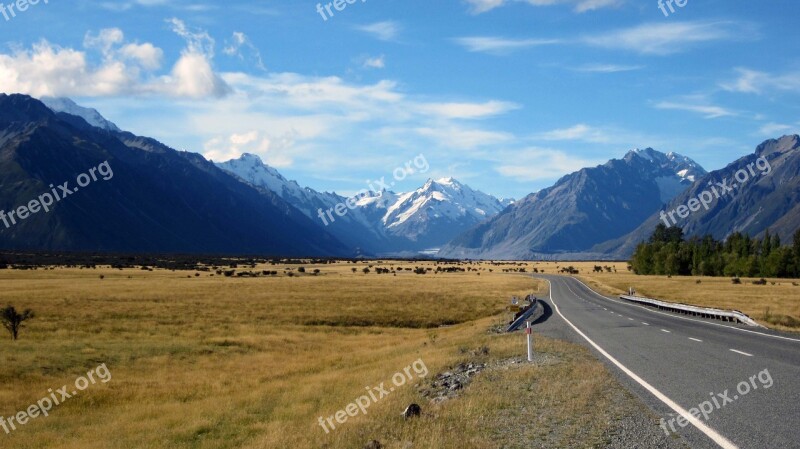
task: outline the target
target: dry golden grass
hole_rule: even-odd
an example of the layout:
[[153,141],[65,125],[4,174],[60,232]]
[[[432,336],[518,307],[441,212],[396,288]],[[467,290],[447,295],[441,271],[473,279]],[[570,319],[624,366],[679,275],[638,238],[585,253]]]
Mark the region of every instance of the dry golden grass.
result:
[[[554,447],[591,447],[602,442],[612,416],[619,415],[619,385],[585,349],[562,342],[537,338],[537,351],[549,355],[557,363],[482,372],[460,398],[431,407],[413,385],[404,386],[327,435],[317,423],[318,416],[330,416],[363,394],[366,386],[376,386],[420,358],[426,363],[430,377],[464,360],[492,362],[525,353],[521,335],[493,335],[486,330],[509,318],[503,311],[511,295],[521,296],[543,286],[529,277],[498,273],[498,268],[483,264],[481,273],[370,275],[350,272],[353,264],[320,265],[321,276],[262,278],[231,278],[170,271],[56,269],[29,271],[0,270],[0,303],[33,309],[39,315],[21,331],[20,341],[0,340],[0,415],[8,417],[93,368],[105,362],[113,375],[109,384],[97,384],[7,436],[0,429],[0,446],[19,448],[111,449],[118,448],[358,448],[374,437],[390,448],[400,448],[412,440],[417,448],[471,448],[528,447],[513,444],[520,420],[535,422],[537,433]],[[405,424],[398,413],[410,402],[423,404],[425,417]],[[489,347],[489,355],[471,356],[471,349]]]
[[[800,332],[800,279],[767,279],[767,285],[755,285],[751,282],[757,279],[741,278],[741,284],[733,284],[730,278],[720,277],[680,276],[638,276],[628,271],[626,262],[562,262],[560,263],[542,263],[535,266],[553,274],[557,267],[573,266],[580,271],[580,278],[595,289],[610,295],[626,294],[629,287],[634,287],[639,295],[676,302],[715,308],[739,310],[764,325],[780,330]],[[594,265],[616,267],[617,272],[592,273]]]

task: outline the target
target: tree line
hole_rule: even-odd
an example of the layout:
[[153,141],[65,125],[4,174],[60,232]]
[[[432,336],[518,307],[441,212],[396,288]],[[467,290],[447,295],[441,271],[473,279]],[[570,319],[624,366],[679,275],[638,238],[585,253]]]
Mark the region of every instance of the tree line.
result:
[[717,241],[711,236],[684,238],[683,229],[676,227],[667,227],[663,224],[659,224],[648,241],[638,244],[630,264],[633,272],[642,275],[680,275],[783,278],[800,277],[800,229],[794,234],[792,245],[783,247],[779,235],[773,235],[767,230],[762,239],[752,238],[748,235],[736,232],[723,241]]

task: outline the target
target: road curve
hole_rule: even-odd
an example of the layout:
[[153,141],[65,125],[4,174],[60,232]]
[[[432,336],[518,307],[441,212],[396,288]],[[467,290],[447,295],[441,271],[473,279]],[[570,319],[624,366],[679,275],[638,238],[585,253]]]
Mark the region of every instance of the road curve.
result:
[[[681,435],[691,448],[748,448],[761,449],[800,448],[800,337],[776,332],[659,311],[598,294],[575,278],[562,276],[540,275],[551,283],[550,297],[545,300],[552,309],[552,315],[535,326],[535,331],[549,337],[565,339],[587,346],[612,370],[626,387],[640,398],[660,417],[667,432]],[[703,417],[701,407],[707,411]]]

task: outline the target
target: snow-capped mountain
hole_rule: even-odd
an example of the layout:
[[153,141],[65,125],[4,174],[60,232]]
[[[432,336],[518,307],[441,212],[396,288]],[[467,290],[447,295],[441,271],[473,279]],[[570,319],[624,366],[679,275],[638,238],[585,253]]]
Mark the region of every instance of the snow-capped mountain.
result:
[[491,218],[503,210],[505,206],[495,197],[472,189],[450,177],[436,180],[428,180],[424,186],[415,191],[398,195],[395,202],[388,209],[380,221],[390,234],[404,237],[412,241],[420,242],[429,247],[433,247],[449,241],[448,236],[454,236],[474,225]]
[[340,204],[346,203],[348,198],[335,193],[319,192],[286,179],[276,170],[263,163],[257,155],[244,154],[240,158],[216,164],[222,169],[255,186],[275,193],[309,217],[319,222],[341,240],[366,252],[381,254],[422,250],[439,247],[460,233],[500,212],[510,201],[502,202],[490,195],[472,189],[451,178],[429,180],[420,189],[406,193],[395,193],[390,191],[368,192],[355,200],[355,207],[342,216],[326,213]]
[[507,208],[494,217],[459,236],[443,248],[438,256],[457,258],[518,259],[564,257],[590,258],[597,257],[588,253],[597,244],[621,237],[634,229],[664,204],[691,186],[693,179],[700,179],[707,172],[691,159],[673,153],[667,154],[649,149],[629,151],[622,159],[613,159],[605,164],[592,168],[585,168],[563,177],[553,186],[530,195]]
[[654,179],[658,186],[661,193],[661,200],[666,203],[683,191],[698,179],[708,173],[701,166],[688,157],[672,152],[664,154],[651,148],[633,150],[626,154],[623,160],[629,162],[634,158],[641,158],[648,162]]
[[104,118],[97,110],[80,106],[68,98],[43,97],[39,100],[46,105],[51,110],[56,113],[61,112],[83,118],[88,124],[109,131],[121,132],[121,130],[113,123]]
[[751,177],[743,184],[737,184],[735,191],[723,195],[707,207],[691,213],[685,218],[677,220],[674,225],[680,227],[686,237],[710,235],[719,240],[726,239],[732,232],[740,232],[754,237],[763,235],[767,230],[774,235],[778,235],[784,242],[790,242],[800,223],[800,135],[788,135],[780,138],[767,140],[757,147],[755,152],[738,159],[725,167],[699,177],[696,183],[656,211],[632,232],[616,240],[600,245],[597,249],[611,254],[613,258],[626,258],[632,254],[639,243],[649,238],[658,223],[664,223],[661,214],[676,209],[709,190],[709,184],[721,183],[725,180],[736,182],[736,173],[758,164],[756,175]]

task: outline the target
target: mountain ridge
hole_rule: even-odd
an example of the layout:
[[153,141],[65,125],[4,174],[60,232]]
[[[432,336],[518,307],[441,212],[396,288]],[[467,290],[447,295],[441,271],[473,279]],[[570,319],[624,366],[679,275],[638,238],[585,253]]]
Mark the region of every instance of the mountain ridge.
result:
[[438,256],[453,258],[469,258],[512,259],[541,258],[546,255],[556,258],[559,254],[590,255],[593,246],[628,233],[663,204],[663,198],[672,196],[691,185],[690,178],[707,173],[701,166],[687,157],[673,153],[669,156],[651,148],[629,151],[623,158],[610,160],[604,164],[579,170],[560,178],[554,185],[527,196],[488,221],[478,225],[456,238],[442,249]]
[[[4,187],[0,195],[0,210],[12,210],[49,191],[48,184],[71,182],[73,186],[77,175],[105,161],[113,168],[113,179],[100,185],[91,185],[61,202],[48,212],[35,214],[12,227],[0,227],[0,247],[12,250],[29,250],[233,254],[261,254],[295,256],[343,256],[349,254],[347,248],[275,195],[258,191],[241,183],[197,154],[176,151],[154,140],[95,127],[76,116],[66,119],[63,112],[56,114],[41,102],[28,96],[0,94],[0,184]],[[150,152],[127,144],[132,142],[148,142]]]
[[311,218],[317,219],[338,238],[366,251],[383,254],[395,252],[418,252],[446,243],[459,232],[499,212],[505,206],[501,201],[492,196],[473,189],[451,178],[428,179],[422,187],[411,192],[397,193],[385,190],[377,192],[366,189],[353,198],[354,205],[342,216],[332,213],[338,204],[346,204],[350,198],[331,192],[318,192],[308,187],[302,187],[295,181],[290,181],[272,167],[266,164],[256,155],[246,153],[235,159],[216,164],[220,168],[259,188],[271,190]]

